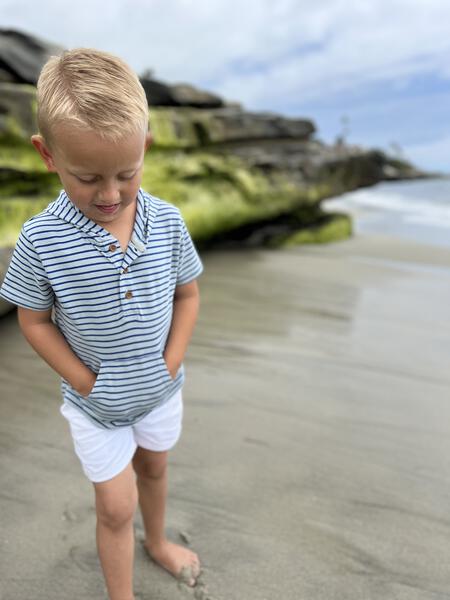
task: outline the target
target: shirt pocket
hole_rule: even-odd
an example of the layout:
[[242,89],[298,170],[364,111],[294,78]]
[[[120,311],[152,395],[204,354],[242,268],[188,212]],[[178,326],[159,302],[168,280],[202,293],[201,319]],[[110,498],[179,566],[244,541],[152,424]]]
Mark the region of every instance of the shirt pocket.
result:
[[128,419],[150,411],[170,395],[173,388],[173,393],[180,382],[182,374],[181,369],[173,379],[162,354],[159,352],[140,356],[117,359],[105,359],[101,361],[95,384],[90,393],[85,399],[85,405],[102,421],[112,421],[124,418]]

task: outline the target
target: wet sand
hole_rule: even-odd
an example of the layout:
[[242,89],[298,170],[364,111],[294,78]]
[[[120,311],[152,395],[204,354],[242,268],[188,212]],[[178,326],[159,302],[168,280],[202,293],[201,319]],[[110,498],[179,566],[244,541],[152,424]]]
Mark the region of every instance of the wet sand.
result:
[[[186,360],[184,435],[171,456],[168,531],[174,541],[185,535],[203,560],[204,572],[199,586],[191,591],[149,562],[138,541],[142,534],[140,516],[136,515],[135,599],[168,600],[191,597],[200,600],[360,600],[367,599],[426,600],[450,598],[450,369],[450,251],[377,236],[366,236],[323,247],[299,247],[283,251],[241,250],[214,251],[203,256],[205,271],[199,281],[202,295],[201,313]],[[0,594],[1,600],[88,600],[106,597],[95,547],[93,494],[73,452],[67,426],[59,411],[59,378],[34,353],[21,336],[13,313],[0,320],[0,525],[1,529]]]

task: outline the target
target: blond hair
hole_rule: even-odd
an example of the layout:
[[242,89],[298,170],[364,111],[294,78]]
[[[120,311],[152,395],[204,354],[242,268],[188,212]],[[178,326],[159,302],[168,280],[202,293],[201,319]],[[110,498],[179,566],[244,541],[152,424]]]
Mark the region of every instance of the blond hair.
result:
[[121,59],[109,53],[89,48],[78,48],[63,52],[60,56],[52,56],[43,67],[37,83],[37,119],[39,130],[47,143],[51,145],[53,127],[60,123],[73,124],[81,128],[93,130],[104,139],[118,141],[127,134],[134,133],[140,129],[146,132],[148,127],[148,105],[145,92],[135,72]]

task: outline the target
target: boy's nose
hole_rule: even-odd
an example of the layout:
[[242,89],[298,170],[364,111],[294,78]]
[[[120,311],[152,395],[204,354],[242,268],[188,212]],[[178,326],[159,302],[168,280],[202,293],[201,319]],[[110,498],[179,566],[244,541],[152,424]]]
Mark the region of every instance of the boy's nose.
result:
[[100,190],[98,194],[99,202],[106,204],[112,204],[116,203],[120,201],[120,192],[119,187],[113,184],[103,186]]

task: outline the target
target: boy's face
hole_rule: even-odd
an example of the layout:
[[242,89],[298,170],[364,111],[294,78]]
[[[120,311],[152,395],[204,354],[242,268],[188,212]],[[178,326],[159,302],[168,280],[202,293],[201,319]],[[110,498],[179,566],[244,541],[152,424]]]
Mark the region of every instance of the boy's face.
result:
[[100,225],[125,222],[127,214],[134,208],[142,176],[144,154],[151,141],[151,136],[142,131],[127,135],[118,142],[102,140],[96,132],[79,128],[73,125],[59,124],[53,129],[51,150],[45,143],[41,135],[32,136],[32,142],[42,157],[49,171],[57,173],[66,192],[72,202],[88,217]]

